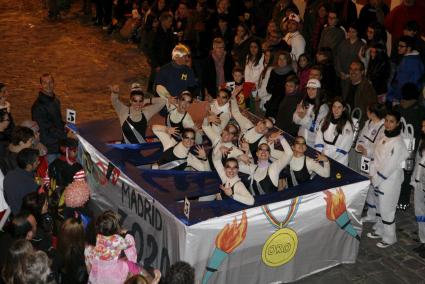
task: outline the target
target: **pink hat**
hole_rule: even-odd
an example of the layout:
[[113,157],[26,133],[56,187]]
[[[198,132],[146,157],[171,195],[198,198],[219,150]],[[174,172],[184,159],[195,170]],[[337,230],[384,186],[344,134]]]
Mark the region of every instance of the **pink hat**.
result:
[[74,181],[66,187],[64,194],[65,204],[68,207],[74,208],[83,207],[90,198],[90,189],[85,179],[85,174],[83,170],[81,170],[74,175]]

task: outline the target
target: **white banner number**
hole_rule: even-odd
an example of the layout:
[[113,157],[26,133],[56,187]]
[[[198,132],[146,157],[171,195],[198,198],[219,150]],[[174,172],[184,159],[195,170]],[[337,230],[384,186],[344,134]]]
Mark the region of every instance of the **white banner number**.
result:
[[66,112],[66,120],[68,123],[72,123],[75,124],[76,122],[76,111],[71,109],[67,109]]

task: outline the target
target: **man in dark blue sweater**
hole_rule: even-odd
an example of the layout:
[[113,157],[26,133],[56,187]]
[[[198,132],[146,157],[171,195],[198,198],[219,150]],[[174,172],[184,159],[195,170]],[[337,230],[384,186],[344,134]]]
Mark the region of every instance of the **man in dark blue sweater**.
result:
[[20,211],[23,199],[26,194],[36,191],[38,187],[34,177],[34,171],[36,170],[39,163],[38,154],[38,150],[27,148],[20,151],[17,156],[17,160],[18,168],[10,171],[6,174],[4,181],[4,191],[7,203],[11,209],[12,213],[15,215]]
[[173,49],[172,54],[172,61],[169,63],[161,67],[156,80],[156,91],[160,96],[165,98],[172,97],[177,97],[182,91],[189,90],[192,94],[195,88],[196,88],[197,84],[193,70],[188,66],[189,58],[190,54],[189,50],[185,45],[179,44]]

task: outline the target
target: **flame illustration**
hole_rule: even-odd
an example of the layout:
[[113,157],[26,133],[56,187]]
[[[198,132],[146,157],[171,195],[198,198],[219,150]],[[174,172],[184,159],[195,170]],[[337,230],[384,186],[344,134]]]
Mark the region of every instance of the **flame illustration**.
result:
[[331,194],[333,193],[329,191],[328,190],[323,193],[327,196],[323,198],[326,200],[327,206],[326,211],[326,215],[329,220],[334,221],[345,212],[346,212],[345,197],[345,196],[341,188],[338,188],[335,194]]
[[324,191],[325,196],[324,198],[327,204],[326,211],[326,215],[329,220],[335,222],[343,230],[351,236],[359,241],[360,241],[360,237],[355,229],[352,224],[346,209],[345,198],[344,192],[339,187],[334,194],[328,190]]
[[215,241],[216,246],[211,256],[208,261],[205,273],[202,280],[202,284],[207,284],[213,275],[218,269],[221,264],[228,255],[232,253],[234,249],[242,243],[246,237],[247,230],[248,224],[247,216],[245,211],[243,211],[241,220],[239,224],[237,222],[236,216],[231,224],[226,224],[222,230],[218,234]]
[[241,222],[237,225],[237,221],[236,216],[231,224],[226,224],[225,226],[216,237],[216,247],[229,254],[232,253],[235,248],[239,246],[246,237],[247,229],[247,216],[245,210],[242,215]]

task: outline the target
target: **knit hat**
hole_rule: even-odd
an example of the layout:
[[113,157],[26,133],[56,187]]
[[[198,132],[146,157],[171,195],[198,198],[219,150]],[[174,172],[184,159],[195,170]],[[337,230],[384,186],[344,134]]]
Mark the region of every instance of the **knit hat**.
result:
[[307,84],[306,87],[309,88],[321,88],[321,84],[319,80],[315,79],[310,79]]
[[136,82],[134,83],[132,83],[130,91],[130,95],[144,95],[143,90],[140,84]]
[[68,207],[74,208],[83,207],[90,198],[90,189],[85,179],[85,174],[83,170],[77,172],[74,176],[74,181],[66,187],[64,194],[65,204]]

